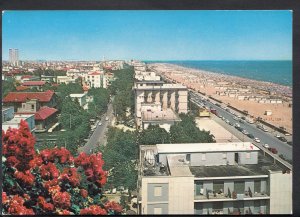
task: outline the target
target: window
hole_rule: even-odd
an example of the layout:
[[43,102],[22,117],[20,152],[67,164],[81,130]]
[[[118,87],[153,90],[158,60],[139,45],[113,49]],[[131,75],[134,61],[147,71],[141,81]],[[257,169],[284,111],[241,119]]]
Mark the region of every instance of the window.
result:
[[254,183],[254,191],[259,193],[260,191],[261,193],[261,181],[259,180],[255,180]]
[[155,186],[154,189],[154,196],[158,197],[162,196],[162,187],[160,186]]
[[162,208],[154,208],[154,214],[162,214]]
[[187,154],[186,157],[186,161],[190,161],[191,155],[192,154]]
[[213,210],[223,210],[223,202],[213,202]]
[[213,183],[213,191],[215,191],[217,193],[223,193],[224,191],[224,182],[220,181],[216,181],[214,182]]
[[202,160],[206,160],[206,154],[204,153],[202,153]]
[[34,105],[31,105],[31,109],[34,109]]
[[203,186],[203,182],[199,181],[195,181],[195,195],[203,195],[204,191]]
[[246,152],[246,159],[250,159],[251,157],[251,153],[250,152]]
[[245,182],[243,181],[238,181],[234,182],[234,191],[238,194],[244,194],[245,192]]

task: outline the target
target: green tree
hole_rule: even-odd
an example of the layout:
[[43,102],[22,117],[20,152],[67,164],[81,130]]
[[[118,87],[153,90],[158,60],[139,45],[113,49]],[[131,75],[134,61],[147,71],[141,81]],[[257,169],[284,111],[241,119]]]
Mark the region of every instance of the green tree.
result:
[[139,135],[139,144],[142,145],[153,145],[157,144],[170,143],[170,134],[164,129],[156,125],[150,125],[147,129],[142,131]]
[[5,80],[3,81],[2,82],[2,99],[10,92],[16,91],[15,83],[14,80]]

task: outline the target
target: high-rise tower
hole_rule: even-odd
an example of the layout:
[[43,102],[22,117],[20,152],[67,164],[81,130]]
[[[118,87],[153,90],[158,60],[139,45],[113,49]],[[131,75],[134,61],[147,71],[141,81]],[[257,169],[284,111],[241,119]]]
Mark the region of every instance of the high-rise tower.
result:
[[9,49],[9,60],[10,64],[15,65],[13,66],[18,66],[19,64],[19,50],[17,49],[11,49],[13,48]]

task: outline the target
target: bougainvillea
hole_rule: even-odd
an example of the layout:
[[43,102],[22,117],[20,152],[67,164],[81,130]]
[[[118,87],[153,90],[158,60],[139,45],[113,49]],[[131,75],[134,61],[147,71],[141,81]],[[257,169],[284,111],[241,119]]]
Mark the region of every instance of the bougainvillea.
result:
[[107,176],[107,172],[102,169],[104,162],[100,153],[89,155],[82,153],[75,157],[65,148],[46,149],[39,152],[34,150],[35,139],[31,133],[26,122],[21,120],[20,129],[13,129],[9,128],[6,132],[2,131],[2,144],[3,154],[2,161],[3,181],[2,203],[3,209],[1,213],[15,215],[43,215],[52,214],[67,215],[74,214],[95,215],[118,214],[122,214],[122,208],[118,203],[112,202],[106,202],[104,205],[101,201],[102,193],[101,187],[106,183]]

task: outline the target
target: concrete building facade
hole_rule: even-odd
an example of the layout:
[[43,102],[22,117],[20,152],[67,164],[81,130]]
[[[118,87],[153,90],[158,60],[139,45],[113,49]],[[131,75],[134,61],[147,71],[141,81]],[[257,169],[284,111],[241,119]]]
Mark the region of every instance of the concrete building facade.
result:
[[13,48],[9,49],[9,61],[11,65],[15,66],[19,66],[19,50],[17,49],[11,49]]
[[248,142],[236,142],[232,143],[205,143],[183,144],[168,144],[146,145],[140,147],[139,171],[138,186],[138,214],[196,214],[200,215],[217,214],[290,214],[292,211],[292,172],[282,165],[276,164],[270,159],[262,154],[259,148]]

